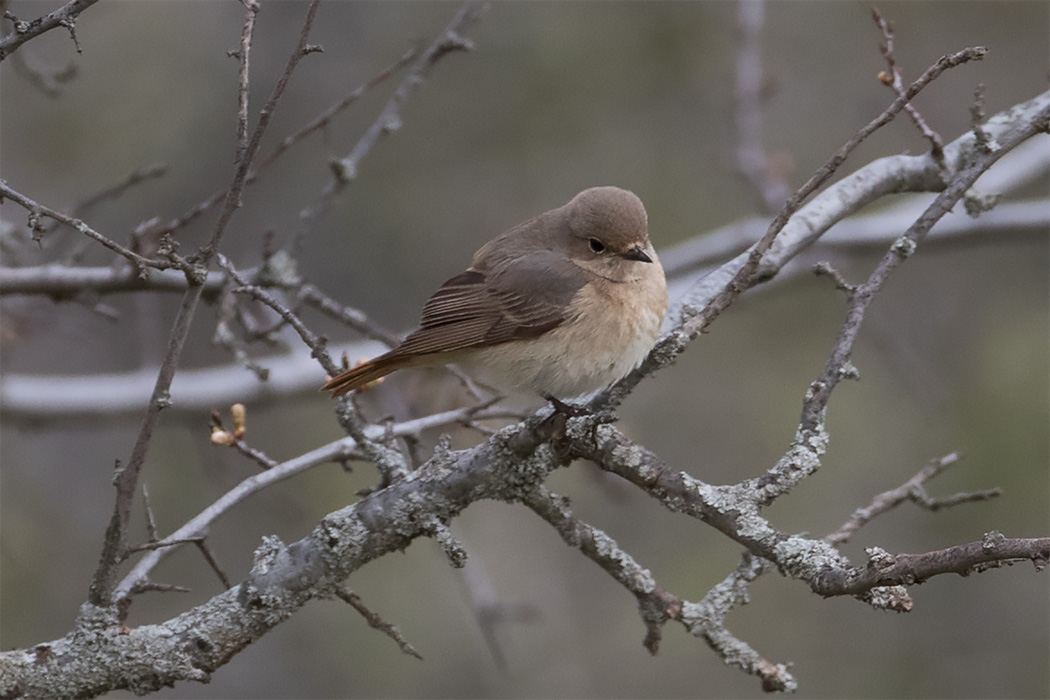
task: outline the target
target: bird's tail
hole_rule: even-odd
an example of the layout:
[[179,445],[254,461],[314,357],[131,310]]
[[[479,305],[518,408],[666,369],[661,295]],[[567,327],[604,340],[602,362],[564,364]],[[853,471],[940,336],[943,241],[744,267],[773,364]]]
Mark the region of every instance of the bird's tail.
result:
[[321,387],[321,391],[332,391],[332,398],[335,398],[366,385],[381,378],[406,365],[404,357],[388,353],[360,364],[330,379]]

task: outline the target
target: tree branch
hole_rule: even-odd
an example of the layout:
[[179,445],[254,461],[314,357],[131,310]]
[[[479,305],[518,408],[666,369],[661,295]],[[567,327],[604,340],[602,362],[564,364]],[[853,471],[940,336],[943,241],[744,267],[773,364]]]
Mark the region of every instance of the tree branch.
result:
[[[0,61],[15,51],[24,43],[46,32],[61,26],[68,29],[75,44],[76,42],[74,30],[76,21],[80,13],[99,0],[72,0],[66,4],[50,13],[32,21],[20,21],[9,14],[5,15],[15,24],[15,31],[0,38]],[[77,46],[78,54],[81,49]]]
[[[169,343],[137,438],[127,465],[117,471],[114,481],[117,493],[113,515],[107,528],[100,561],[89,591],[89,604],[99,607],[108,605],[118,565],[126,544],[127,525],[139,474],[145,461],[160,412],[170,404],[170,388],[185,340],[188,335],[193,316],[202,294],[208,266],[239,204],[244,181],[261,140],[262,135],[292,73],[306,52],[306,41],[320,0],[314,0],[308,8],[298,43],[281,77],[260,113],[260,119],[248,141],[246,133],[242,133],[236,149],[238,160],[235,174],[209,243],[201,250],[195,261],[201,274],[188,274],[190,286],[184,295],[169,337]],[[248,78],[249,51],[251,32],[258,7],[254,0],[247,0],[244,35],[240,56],[242,89]]]
[[985,536],[983,540],[920,554],[889,554],[877,548],[869,548],[870,559],[866,566],[830,570],[821,574],[812,581],[812,589],[823,596],[858,595],[878,587],[900,585],[908,586],[921,583],[936,575],[954,573],[962,576],[1018,561],[1032,561],[1038,571],[1042,571],[1050,557],[1050,537],[1034,538],[1005,538],[995,530]]

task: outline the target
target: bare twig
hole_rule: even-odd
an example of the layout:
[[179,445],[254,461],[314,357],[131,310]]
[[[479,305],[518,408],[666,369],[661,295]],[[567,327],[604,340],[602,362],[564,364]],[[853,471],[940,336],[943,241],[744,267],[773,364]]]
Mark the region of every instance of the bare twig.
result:
[[824,276],[829,277],[834,281],[836,289],[844,292],[848,297],[855,292],[856,286],[848,282],[837,269],[833,267],[827,261],[823,261],[814,266],[814,273],[818,276]]
[[15,31],[0,38],[0,62],[26,42],[46,32],[61,26],[66,28],[69,32],[79,54],[81,48],[77,44],[75,32],[75,23],[80,13],[99,0],[72,0],[66,4],[46,15],[31,21],[21,21],[6,12],[7,18],[12,20],[15,26]]
[[143,581],[137,585],[134,591],[136,595],[141,593],[152,592],[169,592],[186,593],[191,592],[191,589],[185,587],[172,584],[167,584],[149,581]]
[[[114,512],[107,530],[99,565],[89,590],[89,602],[97,606],[109,606],[120,553],[124,547],[132,497],[161,410],[170,404],[170,386],[196,309],[201,296],[209,262],[216,253],[218,245],[240,201],[245,179],[266,127],[295,67],[306,52],[307,40],[319,1],[314,0],[308,8],[297,45],[281,77],[260,113],[259,121],[246,145],[243,141],[236,146],[239,158],[233,180],[209,242],[197,256],[198,273],[188,276],[190,286],[184,296],[171,331],[168,346],[129,463],[115,475],[117,494]],[[253,27],[255,11],[250,2],[246,10],[245,24]],[[245,49],[239,58],[245,66],[249,63],[249,52]],[[246,67],[241,73],[241,80],[247,80],[248,72]]]
[[391,347],[398,345],[401,340],[399,336],[386,330],[372,320],[363,312],[357,309],[341,304],[312,284],[303,284],[297,292],[297,299],[319,310],[327,316],[343,323],[365,337],[376,339]]
[[[232,288],[228,288],[220,297],[219,308],[219,317],[216,324],[216,328],[212,338],[212,342],[225,348],[231,353],[235,361],[256,375],[260,381],[266,381],[269,377],[269,370],[253,360],[248,354],[245,342],[232,331],[231,323],[237,314],[237,300]],[[225,259],[220,255],[220,261]]]
[[246,284],[233,289],[233,293],[246,294],[274,310],[284,321],[294,328],[304,342],[311,350],[311,356],[316,358],[327,372],[333,376],[338,373],[339,368],[330,357],[327,352],[327,340],[323,337],[315,334],[307,328],[298,316],[256,285]]
[[144,543],[127,547],[122,558],[125,559],[133,554],[145,551],[154,551],[162,549],[191,543],[195,544],[203,540],[204,536],[197,536],[182,538],[168,538],[161,540],[157,539],[152,535],[150,540]]
[[[409,50],[401,58],[361,85],[340,101],[298,131],[286,137],[269,153],[259,161],[259,165],[246,176],[245,184],[250,185],[257,181],[263,170],[286,152],[293,145],[312,133],[325,127],[338,114],[350,106],[369,90],[385,81],[390,75],[399,70],[415,56],[415,50]],[[208,211],[222,200],[226,194],[225,190],[221,190],[196,205],[182,215],[168,222],[162,230],[168,234],[186,226]]]
[[357,449],[363,453],[369,461],[374,463],[380,475],[379,483],[359,491],[358,495],[365,496],[388,486],[395,481],[407,477],[411,472],[409,463],[401,452],[383,443],[394,436],[388,425],[380,435],[370,435],[365,422],[359,409],[354,402],[356,397],[352,394],[337,399],[336,417],[340,425],[355,442]]
[[729,632],[725,624],[725,617],[731,610],[749,603],[748,586],[759,576],[774,569],[772,563],[745,552],[740,565],[721,582],[714,586],[698,603],[682,602],[681,622],[690,633],[703,639],[725,662],[761,679],[762,689],[767,692],[794,692],[797,688],[797,682],[790,672],[791,663],[773,663],[764,658],[747,644]]
[[649,570],[642,567],[607,534],[576,518],[569,509],[567,499],[551,492],[540,485],[523,499],[523,503],[554,528],[567,544],[578,549],[636,597],[646,630],[644,644],[651,654],[657,653],[661,636],[660,630],[666,621],[680,618],[682,601],[676,597],[660,589]]
[[1032,122],[1020,123],[999,137],[1001,148],[993,152],[984,152],[975,156],[969,165],[956,173],[944,191],[940,193],[917,220],[894,243],[867,280],[856,288],[849,301],[847,317],[838,340],[821,377],[812,384],[803,407],[801,428],[808,432],[817,428],[831,393],[841,378],[841,370],[850,357],[853,344],[867,308],[890,274],[912,254],[934,224],[949,211],[974,183],[1003,153],[1041,130],[1045,130],[1047,121],[1050,117],[1050,105],[1046,105]]
[[979,148],[983,151],[987,151],[993,147],[991,138],[982,126],[985,120],[984,103],[984,84],[978,84],[974,91],[974,103],[971,108],[971,124],[974,135]]
[[566,543],[578,549],[601,567],[638,599],[638,607],[646,627],[644,645],[653,655],[658,651],[663,625],[670,620],[679,621],[692,635],[703,638],[724,661],[760,678],[765,691],[793,691],[798,685],[788,670],[788,665],[770,662],[728,631],[724,624],[725,616],[734,608],[747,603],[746,585],[772,566],[767,561],[745,554],[744,561],[736,571],[715,587],[698,604],[686,601],[664,590],[653,580],[649,571],[642,568],[607,535],[572,516],[565,500],[540,487],[524,499],[524,503],[556,529]]
[[826,407],[834,389],[842,379],[855,377],[856,371],[850,360],[854,343],[869,305],[894,270],[915,251],[918,244],[934,224],[954,207],[981,174],[987,170],[1003,152],[1045,128],[1050,115],[1050,105],[1045,105],[1033,121],[1019,124],[1001,136],[1002,149],[993,153],[982,153],[970,159],[912,225],[894,242],[866,281],[853,290],[848,301],[846,318],[821,376],[811,384],[803,400],[801,420],[792,449],[768,473],[757,485],[765,496],[760,506],[770,503],[819,468],[821,455],[826,448],[827,436],[823,424]]
[[[147,261],[162,267],[152,270],[147,279],[142,279],[135,270],[107,267],[73,267],[49,264],[30,267],[0,267],[0,295],[18,295],[37,294],[58,297],[67,297],[83,291],[99,294],[144,291],[167,292],[185,292],[189,285],[184,272],[172,269],[167,261]],[[216,295],[227,283],[224,273],[210,272],[204,286],[204,296]],[[243,273],[250,277],[254,270],[247,270]]]
[[237,439],[230,445],[242,454],[258,464],[263,469],[271,469],[278,466],[279,462],[269,457],[262,451],[250,446],[242,439]]
[[1050,537],[1038,538],[1005,538],[995,530],[986,534],[983,540],[920,554],[890,554],[876,548],[869,549],[870,558],[866,566],[831,570],[820,575],[812,583],[813,591],[825,596],[858,595],[878,587],[919,584],[936,575],[952,573],[963,576],[1017,561],[1031,561],[1040,571],[1050,559]]
[[424,659],[403,636],[395,625],[386,622],[376,613],[372,611],[365,605],[360,597],[348,588],[337,585],[334,589],[335,595],[354,608],[366,621],[371,628],[379,630],[395,641],[401,651],[420,660]]
[[448,525],[435,518],[431,520],[427,528],[428,533],[439,545],[452,567],[461,570],[467,563],[468,555],[465,547],[452,533]]
[[158,533],[155,519],[150,502],[147,488],[145,484],[142,485],[142,493],[144,509],[146,515],[147,535],[149,542],[154,542],[158,540]]
[[105,201],[117,199],[130,189],[146,181],[163,177],[167,172],[167,165],[156,163],[138,168],[133,171],[116,183],[93,194],[76,205],[72,213],[77,216]]
[[349,107],[368,91],[385,82],[391,75],[410,63],[417,56],[417,50],[413,48],[406,51],[401,57],[339,101],[330,107],[297,132],[286,137],[268,154],[260,160],[258,170],[262,169],[278,158],[290,147],[309,135],[328,126],[335,116]]
[[260,7],[256,0],[240,0],[247,10],[243,27],[239,51],[235,54],[240,60],[240,70],[238,84],[238,95],[237,128],[235,162],[242,163],[248,144],[249,72],[249,56],[254,29],[254,23]]
[[93,239],[108,249],[127,259],[136,269],[140,277],[146,276],[146,268],[167,269],[176,266],[169,260],[154,260],[148,259],[119,244],[94,230],[83,221],[66,215],[40,204],[9,187],[4,181],[0,181],[0,201],[6,198],[17,203],[29,212],[29,226],[35,237],[46,232],[39,220],[42,215],[69,226]]
[[[899,96],[903,96],[904,92],[900,69],[896,62],[894,51],[894,36],[892,28],[889,22],[885,20],[877,9],[873,7],[872,12],[873,18],[883,35],[885,43],[880,45],[880,49],[887,63],[889,72],[880,73],[879,77],[881,82],[891,88]],[[921,114],[912,104],[906,104],[904,108],[923,135],[931,144],[931,155],[942,171],[946,171],[947,167],[943,150],[943,142],[940,136],[928,126]]]
[[825,540],[833,544],[841,544],[847,542],[853,533],[876,517],[893,509],[905,501],[910,500],[932,511],[962,503],[988,499],[1001,494],[1001,489],[996,488],[972,493],[957,494],[945,499],[936,499],[929,497],[924,488],[924,484],[958,461],[959,457],[955,452],[938,459],[933,460],[908,481],[896,488],[877,495],[868,506],[856,510],[845,523],[834,532],[826,536]]
[[984,543],[974,543],[923,554],[891,555],[881,551],[872,553],[874,562],[865,567],[855,567],[826,540],[785,533],[774,528],[759,512],[769,500],[765,492],[769,487],[767,478],[753,479],[730,486],[709,485],[684,472],[673,470],[649,450],[630,440],[612,426],[589,427],[582,422],[569,424],[569,456],[591,460],[603,469],[621,476],[640,488],[671,510],[702,520],[740,544],[754,555],[772,561],[783,574],[807,583],[814,592],[826,596],[853,596],[875,607],[903,611],[910,609],[911,602],[904,590],[888,590],[894,587],[912,585],[935,575],[983,570],[993,563],[1027,559],[1042,567],[1050,556],[1050,538],[1001,539],[987,536]]
[[774,241],[806,199],[828,180],[845,161],[849,154],[870,135],[893,119],[915,95],[946,70],[970,61],[982,59],[986,52],[983,47],[974,47],[943,57],[927,70],[881,114],[851,137],[786,203],[771,223],[762,238],[749,249],[746,259],[722,290],[701,309],[684,307],[681,319],[671,331],[660,339],[642,364],[614,386],[598,394],[589,404],[594,411],[607,411],[617,407],[643,378],[669,364],[724,310],[742,293],[766,279],[759,267],[763,257],[772,246]]
[[472,50],[473,44],[458,33],[480,18],[484,6],[473,0],[467,0],[453,17],[437,39],[418,57],[377,118],[345,157],[329,162],[333,176],[326,185],[317,201],[300,213],[300,223],[295,245],[298,246],[302,237],[327,211],[332,201],[357,175],[360,163],[382,136],[398,130],[402,124],[400,111],[404,103],[425,80],[431,69],[440,59],[451,52]]
[[193,542],[197,547],[213,572],[215,573],[226,590],[229,590],[232,586],[229,579],[218,563],[214,555],[203,538],[198,538]]

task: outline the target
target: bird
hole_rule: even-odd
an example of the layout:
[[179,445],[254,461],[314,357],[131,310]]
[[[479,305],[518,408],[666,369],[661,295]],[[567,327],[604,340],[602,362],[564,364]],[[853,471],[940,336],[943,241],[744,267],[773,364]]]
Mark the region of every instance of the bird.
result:
[[664,272],[649,238],[647,213],[641,200],[633,192],[610,185],[584,189],[565,204],[527,220],[490,240],[475,253],[468,269],[443,283],[424,305],[419,326],[391,350],[328,379],[321,389],[336,398],[403,368],[458,364],[483,382],[509,391],[532,391],[558,404],[612,385],[641,364],[658,337],[667,308],[667,288]]

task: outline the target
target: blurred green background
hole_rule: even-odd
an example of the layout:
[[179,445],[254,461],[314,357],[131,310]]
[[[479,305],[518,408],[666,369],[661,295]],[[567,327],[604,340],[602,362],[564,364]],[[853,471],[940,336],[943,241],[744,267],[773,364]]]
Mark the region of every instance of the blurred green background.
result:
[[[727,2],[568,3],[496,2],[468,34],[477,51],[445,57],[402,111],[403,129],[378,143],[335,208],[304,238],[299,271],[323,289],[399,332],[410,327],[427,295],[489,237],[596,184],[618,184],[645,200],[657,250],[755,213],[755,195],[734,171],[733,93],[737,5]],[[967,458],[929,487],[935,495],[1003,486],[1001,499],[933,514],[905,505],[863,529],[844,550],[859,562],[867,545],[914,553],[978,539],[993,527],[1012,537],[1048,534],[1048,251],[1046,238],[1009,238],[970,246],[923,249],[894,276],[871,310],[854,355],[864,379],[839,387],[829,407],[831,446],[822,470],[769,510],[773,524],[786,531],[830,532],[875,494],[904,482],[928,460],[958,449]],[[348,581],[368,605],[399,627],[426,660],[410,659],[340,602],[315,602],[222,668],[210,685],[183,684],[157,697],[755,697],[759,683],[724,665],[701,643],[669,624],[658,657],[648,656],[633,599],[523,507],[481,502],[451,525],[498,596],[535,614],[499,630],[506,670],[498,669],[474,621],[462,576],[429,540],[370,565]],[[232,175],[237,62],[225,55],[239,40],[243,10],[237,2],[100,2],[77,22],[82,56],[58,30],[21,48],[25,62],[54,69],[74,61],[80,74],[55,99],[44,96],[5,62],[0,69],[1,175],[17,190],[62,211],[146,164],[166,163],[169,173],[92,212],[90,225],[122,242],[143,219],[175,216],[228,183]],[[768,575],[752,586],[752,604],[730,615],[729,628],[773,662],[793,661],[802,697],[1048,697],[1050,607],[1046,574],[1018,566],[967,578],[941,576],[912,591],[917,606],[909,615],[880,614],[852,600],[820,600],[799,583]],[[804,276],[742,298],[673,366],[642,385],[623,406],[621,427],[672,464],[712,483],[732,482],[764,472],[790,444],[805,388],[821,369],[843,316],[843,300],[827,281]],[[6,418],[0,430],[0,647],[23,647],[64,635],[84,600],[112,505],[112,463],[128,458],[139,419],[30,424]],[[765,142],[796,187],[893,97],[874,77],[884,66],[867,2],[779,2],[768,5],[763,36]],[[878,7],[897,27],[897,57],[909,81],[942,55],[976,43],[990,48],[985,61],[950,71],[915,102],[947,142],[966,130],[974,86],[983,82],[989,115],[1047,89],[1050,6],[1044,2],[885,2]],[[75,374],[129,370],[158,362],[178,295],[107,296],[120,320],[109,321],[80,304],[5,298],[4,372]],[[262,153],[414,46],[429,44],[460,5],[446,2],[323,2],[310,40],[326,49],[303,60],[270,126]],[[582,463],[555,475],[551,487],[572,497],[576,515],[610,533],[673,593],[697,600],[738,562],[738,548],[708,528],[671,514],[625,485]],[[382,108],[401,73],[271,167],[248,192],[226,238],[225,252],[242,268],[259,262],[266,231],[283,244],[328,178],[327,159],[345,155]],[[212,547],[234,581],[244,577],[261,535],[294,540],[376,478],[368,464],[348,475],[332,464],[282,483],[235,509],[212,530]],[[144,475],[162,533],[178,526],[254,470],[253,464],[208,444],[207,414],[164,416]],[[249,441],[277,460],[292,457],[341,436],[328,402],[312,392],[249,406]],[[253,52],[252,105],[262,106],[294,45],[306,3],[262,2]],[[196,552],[185,549],[161,564],[156,579],[193,588],[192,594],[142,595],[131,609],[130,625],[162,620],[218,592],[220,586]],[[405,373],[367,399],[373,411],[405,418],[455,401],[452,392],[425,391],[435,373]],[[848,171],[882,155],[927,148],[903,117],[862,146],[845,166]],[[217,312],[201,308],[181,365],[206,367],[229,359],[209,342]],[[31,264],[69,247],[75,234],[60,230],[39,250],[5,251],[5,264]],[[210,235],[211,215],[178,236],[186,253]],[[51,11],[55,2],[9,2],[7,8],[24,20]],[[839,265],[852,281],[866,277],[877,258],[866,254]],[[310,326],[341,342],[352,333],[308,312]],[[23,210],[5,203],[4,220],[24,222]],[[111,258],[91,249],[85,261],[107,265]],[[1044,195],[1046,179],[1018,195]],[[470,433],[455,436],[461,446],[481,439]]]

